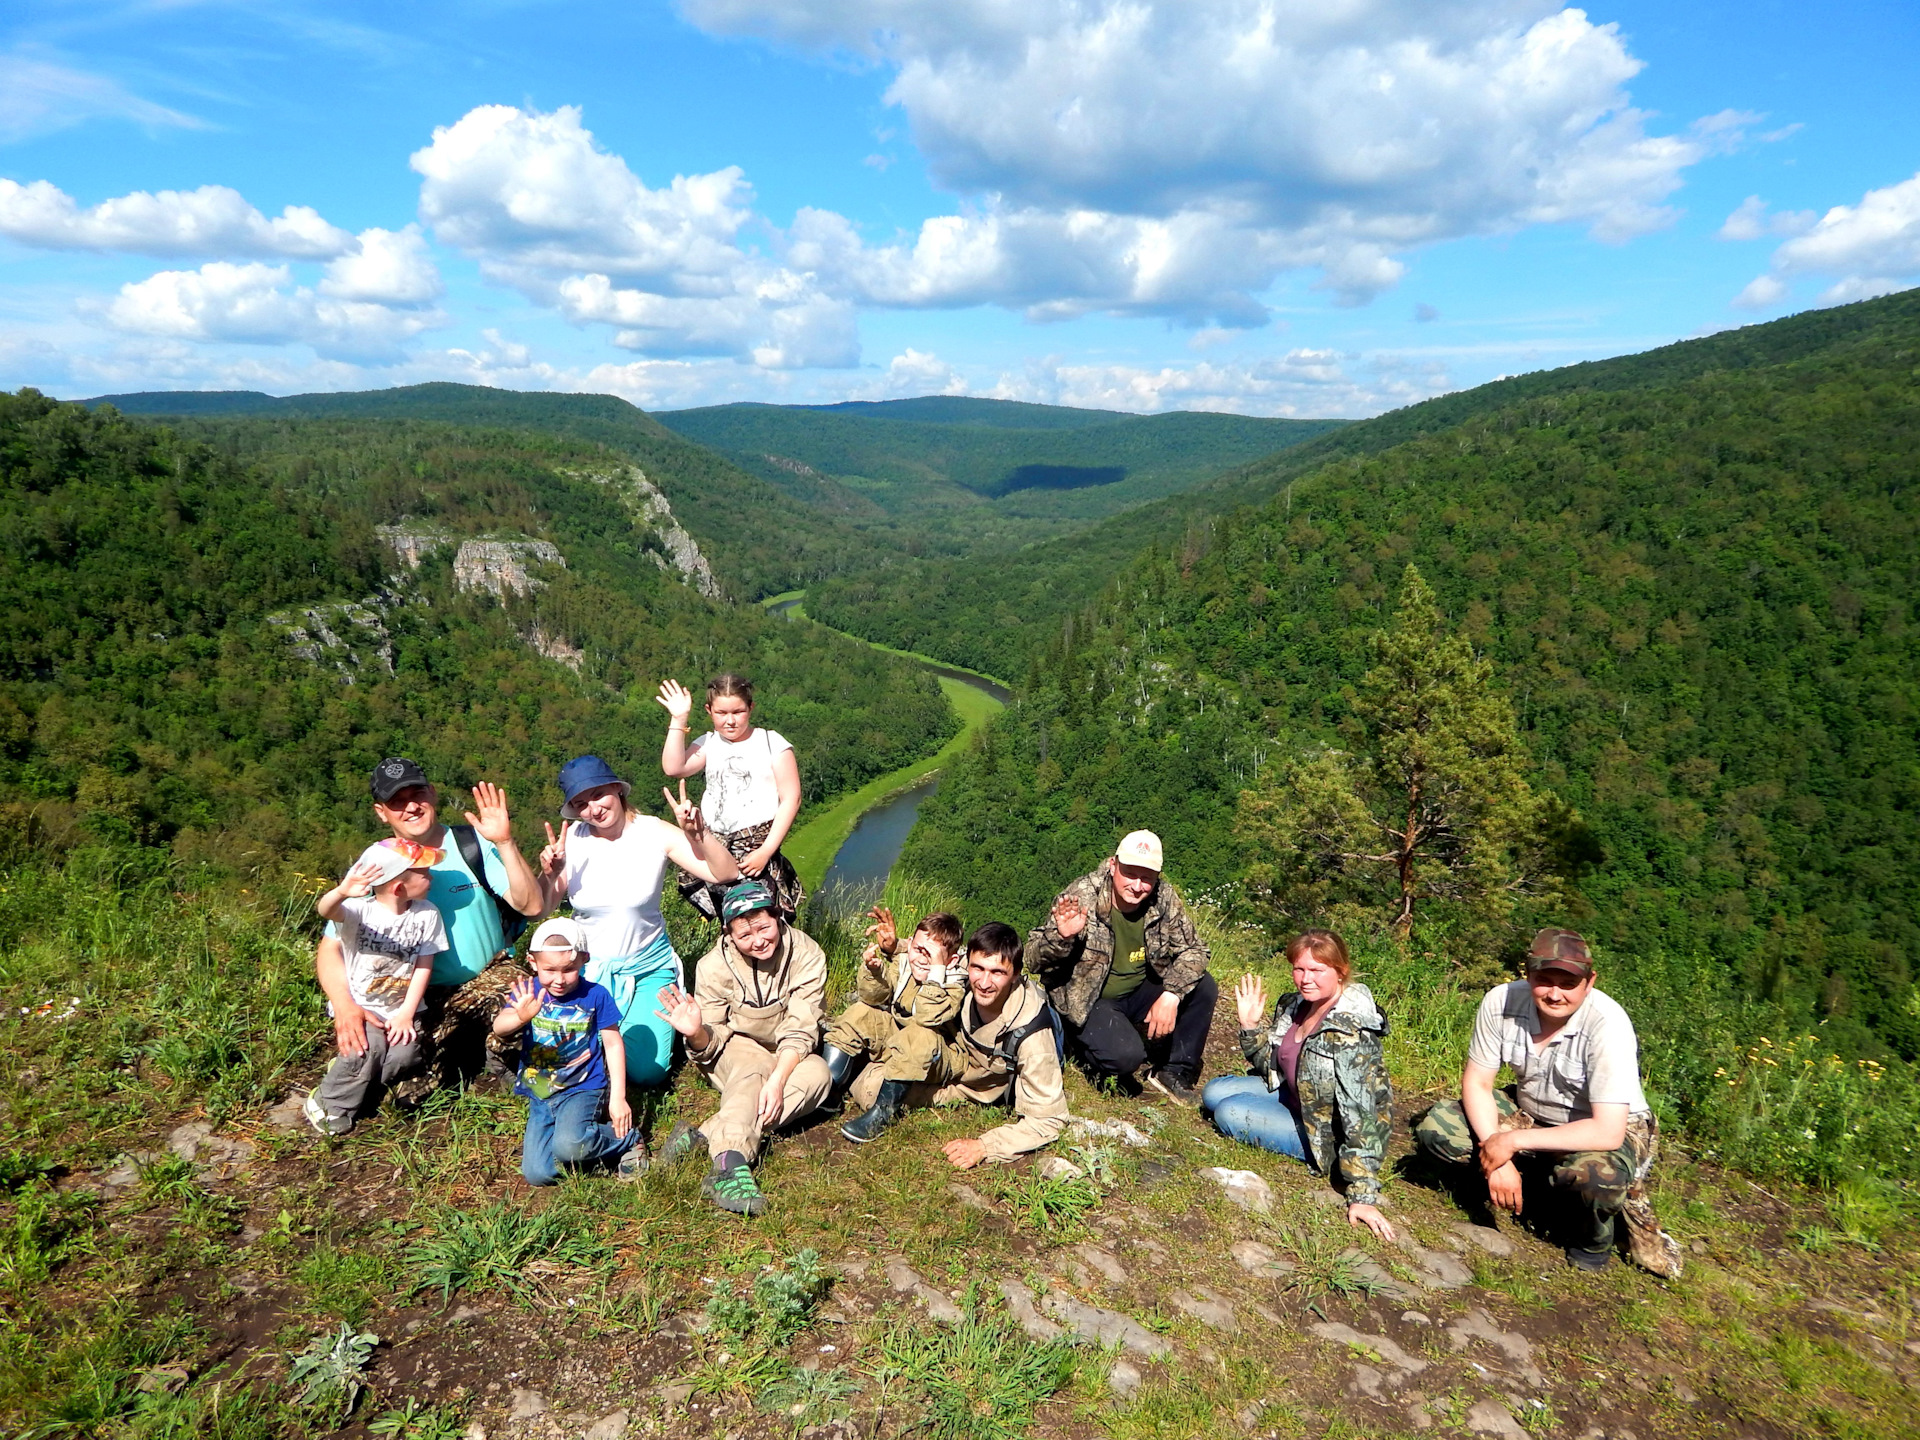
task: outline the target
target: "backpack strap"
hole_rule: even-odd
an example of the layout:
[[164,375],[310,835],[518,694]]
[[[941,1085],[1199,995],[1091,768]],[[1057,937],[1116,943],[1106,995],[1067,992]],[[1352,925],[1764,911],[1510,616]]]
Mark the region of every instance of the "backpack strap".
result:
[[503,934],[509,947],[526,927],[526,918],[495,890],[488,879],[479,837],[475,828],[465,824],[451,824],[446,827],[467,866],[482,889],[494,902]]
[[1043,996],[1041,1008],[1036,1014],[1021,1026],[1004,1030],[996,1042],[992,1054],[1006,1065],[1010,1082],[1018,1077],[1019,1070],[1018,1050],[1028,1038],[1046,1028],[1051,1028],[1054,1034],[1057,1050],[1064,1058],[1064,1032],[1060,1017],[1050,1001]]

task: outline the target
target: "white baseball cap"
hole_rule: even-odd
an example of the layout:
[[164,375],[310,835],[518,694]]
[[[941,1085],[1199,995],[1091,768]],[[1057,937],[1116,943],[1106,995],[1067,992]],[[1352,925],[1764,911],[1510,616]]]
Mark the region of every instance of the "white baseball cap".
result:
[[444,859],[444,850],[420,845],[408,840],[392,837],[369,845],[356,860],[355,866],[373,866],[379,871],[374,883],[376,887],[388,884],[410,869],[429,869]]
[[577,920],[570,918],[553,918],[544,922],[535,930],[529,945],[529,952],[554,949],[570,949],[580,954],[589,953],[587,938],[583,927]]
[[1139,866],[1159,872],[1165,867],[1162,843],[1157,835],[1147,830],[1136,830],[1123,837],[1116,848],[1115,856],[1122,864]]

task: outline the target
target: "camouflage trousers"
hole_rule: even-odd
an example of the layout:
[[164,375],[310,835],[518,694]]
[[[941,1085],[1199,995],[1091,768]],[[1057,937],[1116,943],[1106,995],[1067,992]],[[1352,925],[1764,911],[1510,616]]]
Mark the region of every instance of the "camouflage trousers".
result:
[[[1518,1152],[1514,1162],[1524,1167],[1547,1166],[1551,1185],[1570,1192],[1590,1212],[1596,1241],[1611,1244],[1615,1215],[1626,1221],[1631,1257],[1646,1270],[1671,1278],[1681,1273],[1678,1245],[1660,1228],[1649,1198],[1647,1181],[1658,1154],[1658,1127],[1652,1115],[1630,1117],[1622,1145],[1611,1151],[1587,1151],[1564,1153]],[[1474,1164],[1477,1146],[1461,1102],[1450,1100],[1437,1103],[1414,1127],[1414,1139],[1431,1157],[1451,1165]],[[1518,1108],[1508,1093],[1496,1090],[1494,1095],[1500,1132],[1534,1128],[1538,1122]]]
[[425,1063],[391,1088],[391,1099],[404,1106],[418,1105],[436,1090],[454,1088],[482,1073],[510,1073],[517,1068],[520,1036],[495,1037],[491,1029],[506,993],[517,980],[532,973],[524,961],[503,953],[478,975],[460,986],[428,986],[416,1018]]

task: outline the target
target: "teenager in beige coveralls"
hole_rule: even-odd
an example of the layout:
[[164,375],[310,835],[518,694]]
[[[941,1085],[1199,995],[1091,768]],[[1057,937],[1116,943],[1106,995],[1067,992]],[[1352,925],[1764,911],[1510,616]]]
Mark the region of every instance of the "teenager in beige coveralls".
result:
[[750,1216],[764,1213],[767,1203],[752,1173],[764,1132],[812,1112],[832,1088],[827,1065],[815,1051],[819,1040],[827,970],[825,954],[812,938],[779,920],[769,888],[749,880],[730,887],[723,897],[724,936],[698,963],[693,995],[669,986],[658,1013],[686,1040],[689,1057],[720,1092],[719,1108],[697,1129],[678,1125],[662,1151],[662,1161],[674,1161],[704,1142],[712,1159],[712,1167],[702,1190],[721,1209]]

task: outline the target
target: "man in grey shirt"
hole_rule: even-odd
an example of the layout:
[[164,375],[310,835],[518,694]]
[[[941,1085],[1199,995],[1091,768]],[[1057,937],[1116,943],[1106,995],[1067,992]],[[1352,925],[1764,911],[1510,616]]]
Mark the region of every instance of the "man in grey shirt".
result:
[[[1526,978],[1496,987],[1485,996],[1477,1013],[1459,1100],[1438,1103],[1414,1128],[1421,1148],[1444,1163],[1480,1165],[1492,1204],[1517,1215],[1523,1206],[1521,1166],[1542,1165],[1554,1187],[1572,1192],[1584,1210],[1581,1236],[1565,1251],[1570,1264],[1584,1270],[1604,1269],[1615,1241],[1615,1216],[1626,1219],[1629,1255],[1646,1270],[1672,1279],[1681,1272],[1678,1245],[1658,1227],[1647,1193],[1647,1178],[1658,1153],[1657,1126],[1641,1085],[1635,1029],[1620,1004],[1594,988],[1595,969],[1584,938],[1569,930],[1542,929],[1530,947]],[[1501,1066],[1511,1067],[1518,1079],[1510,1094],[1494,1088]]]

